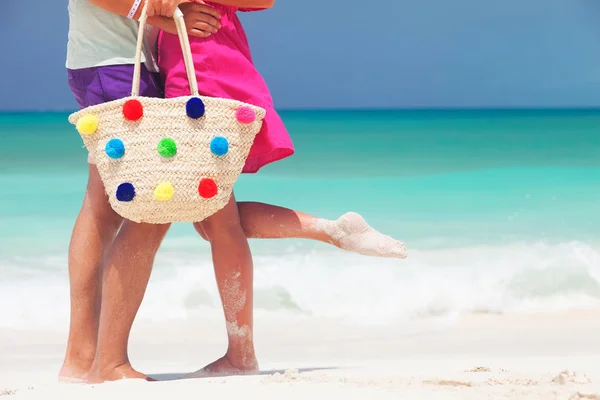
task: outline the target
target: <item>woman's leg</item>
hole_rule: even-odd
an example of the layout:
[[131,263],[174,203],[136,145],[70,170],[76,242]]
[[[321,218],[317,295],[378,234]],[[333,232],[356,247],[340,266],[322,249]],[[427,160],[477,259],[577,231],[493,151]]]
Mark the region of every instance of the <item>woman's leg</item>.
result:
[[249,374],[258,372],[258,365],[255,354],[253,339],[253,264],[249,244],[240,223],[237,205],[233,193],[229,202],[222,210],[197,225],[205,235],[211,246],[215,275],[225,315],[228,340],[228,347],[226,355],[190,376],[191,377],[214,375]]
[[[346,213],[336,220],[329,220],[317,217],[293,210],[269,204],[254,202],[238,202],[238,207],[241,226],[247,238],[300,238],[314,240],[332,244],[341,249],[363,255],[392,258],[407,258],[407,251],[404,243],[379,232],[367,224],[361,216],[355,213]],[[206,240],[206,235],[202,228],[201,224],[195,224],[196,231]]]

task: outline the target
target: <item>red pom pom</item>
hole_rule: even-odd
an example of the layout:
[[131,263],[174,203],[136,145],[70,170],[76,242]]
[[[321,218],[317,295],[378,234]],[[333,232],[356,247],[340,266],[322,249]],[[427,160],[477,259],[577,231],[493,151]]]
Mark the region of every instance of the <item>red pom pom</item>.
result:
[[218,188],[216,184],[213,180],[208,178],[203,178],[200,182],[198,189],[200,196],[204,198],[209,199],[215,196],[218,192]]
[[123,114],[125,118],[131,121],[136,121],[140,119],[143,115],[143,106],[138,100],[132,99],[125,102],[123,106]]

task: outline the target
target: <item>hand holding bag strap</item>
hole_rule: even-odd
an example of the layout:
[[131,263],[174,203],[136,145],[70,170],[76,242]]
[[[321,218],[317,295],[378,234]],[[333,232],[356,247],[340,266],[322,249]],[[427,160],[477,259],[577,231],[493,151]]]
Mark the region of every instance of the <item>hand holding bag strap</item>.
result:
[[[191,96],[199,96],[198,88],[192,56],[190,45],[183,14],[179,8],[175,9],[174,18],[183,54],[186,71],[190,87]],[[140,22],[138,32],[133,78],[131,94],[135,97],[139,96],[141,68],[141,59],[143,44],[144,33],[147,20],[147,3],[145,2],[139,21]]]

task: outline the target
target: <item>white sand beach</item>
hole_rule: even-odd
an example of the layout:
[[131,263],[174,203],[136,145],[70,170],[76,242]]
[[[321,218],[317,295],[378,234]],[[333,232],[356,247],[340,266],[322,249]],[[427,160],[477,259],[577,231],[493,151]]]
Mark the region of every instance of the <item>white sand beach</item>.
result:
[[257,317],[256,328],[257,350],[262,372],[258,376],[181,379],[183,374],[197,369],[221,355],[225,347],[224,326],[216,319],[187,324],[153,325],[142,321],[135,325],[131,340],[131,358],[135,367],[159,380],[159,382],[129,381],[92,385],[57,383],[56,377],[63,355],[65,332],[0,330],[0,394],[8,399],[27,398],[36,399],[59,398],[64,400],[87,399],[192,399],[205,398],[232,399],[248,398],[273,399],[307,399],[311,398],[352,399],[600,399],[600,310],[579,310],[549,314],[473,315],[453,320],[426,320],[382,327],[353,326],[334,321],[303,319]]

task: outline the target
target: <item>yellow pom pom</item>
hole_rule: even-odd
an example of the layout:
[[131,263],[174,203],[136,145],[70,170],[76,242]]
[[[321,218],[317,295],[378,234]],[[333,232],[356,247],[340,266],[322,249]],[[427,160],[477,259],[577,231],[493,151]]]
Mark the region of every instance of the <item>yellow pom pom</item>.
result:
[[157,186],[154,192],[154,196],[156,200],[161,201],[167,201],[171,199],[173,197],[174,193],[174,189],[170,182],[163,182]]
[[97,117],[91,114],[87,114],[82,117],[77,121],[76,125],[76,129],[83,135],[90,135],[96,132],[98,128],[99,121],[98,121]]

